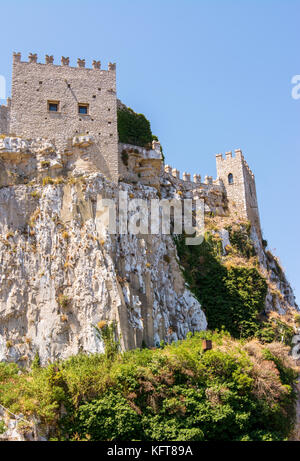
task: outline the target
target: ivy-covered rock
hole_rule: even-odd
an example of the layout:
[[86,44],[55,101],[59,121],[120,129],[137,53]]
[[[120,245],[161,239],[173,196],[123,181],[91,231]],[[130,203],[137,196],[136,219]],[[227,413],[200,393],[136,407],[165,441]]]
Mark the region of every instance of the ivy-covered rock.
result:
[[222,262],[221,257],[222,253],[221,242],[213,239],[211,235],[206,235],[206,239],[201,245],[193,246],[186,246],[183,238],[176,239],[178,253],[183,270],[185,278],[190,288],[200,302],[207,318],[209,329],[224,328],[237,338],[255,336],[260,326],[259,314],[263,311],[267,292],[267,283],[255,267],[225,266]]

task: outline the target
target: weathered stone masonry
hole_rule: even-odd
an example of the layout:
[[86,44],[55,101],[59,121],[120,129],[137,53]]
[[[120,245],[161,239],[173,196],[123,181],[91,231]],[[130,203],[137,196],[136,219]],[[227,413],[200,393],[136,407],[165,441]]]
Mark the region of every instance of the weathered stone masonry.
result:
[[[21,53],[14,53],[13,62],[12,95],[9,129],[10,133],[30,139],[41,137],[54,141],[57,148],[63,151],[68,149],[68,141],[76,135],[88,134],[94,138],[97,151],[101,160],[100,169],[106,176],[115,181],[118,179],[118,146],[116,102],[116,72],[115,64],[109,64],[108,70],[101,70],[99,61],[93,61],[93,69],[86,69],[84,60],[78,60],[78,67],[69,67],[69,58],[62,58],[62,66],[53,65],[53,57],[46,56],[46,64],[37,63],[37,55],[29,54],[29,62],[21,62]],[[49,111],[49,103],[58,103],[58,112]],[[79,113],[79,103],[87,106],[87,114]]]
[[234,206],[239,209],[240,215],[251,222],[255,226],[258,236],[261,237],[261,231],[258,207],[256,192],[255,179],[254,175],[245,160],[241,150],[237,149],[235,152],[235,157],[233,157],[232,152],[226,152],[226,157],[224,160],[222,154],[218,154],[216,157],[217,169],[217,176],[225,189],[228,200],[229,206]]

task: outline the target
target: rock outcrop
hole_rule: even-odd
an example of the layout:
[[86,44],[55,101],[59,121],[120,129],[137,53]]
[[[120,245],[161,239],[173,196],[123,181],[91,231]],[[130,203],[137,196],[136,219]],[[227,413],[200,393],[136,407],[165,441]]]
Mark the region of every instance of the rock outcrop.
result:
[[184,338],[189,331],[205,329],[207,324],[199,303],[186,288],[176,257],[176,252],[171,236],[102,235],[101,220],[97,215],[97,202],[103,197],[114,197],[120,188],[137,197],[152,199],[157,193],[155,188],[122,184],[116,186],[108,182],[99,172],[62,180],[48,184],[17,185],[0,188],[0,236],[0,359],[19,362],[25,365],[38,353],[42,363],[76,354],[80,351],[93,352],[104,350],[96,336],[94,326],[101,320],[117,320],[122,344],[125,349],[141,346],[143,342],[151,347],[163,340],[169,341]]

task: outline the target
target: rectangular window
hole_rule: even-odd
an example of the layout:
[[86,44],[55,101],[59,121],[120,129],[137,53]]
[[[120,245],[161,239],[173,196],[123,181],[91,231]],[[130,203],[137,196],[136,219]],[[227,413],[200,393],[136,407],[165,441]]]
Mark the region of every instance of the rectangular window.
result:
[[80,114],[87,115],[88,113],[89,105],[87,104],[80,104],[82,103],[78,104],[78,113]]
[[48,101],[48,111],[51,112],[58,112],[59,110],[59,102],[57,101]]

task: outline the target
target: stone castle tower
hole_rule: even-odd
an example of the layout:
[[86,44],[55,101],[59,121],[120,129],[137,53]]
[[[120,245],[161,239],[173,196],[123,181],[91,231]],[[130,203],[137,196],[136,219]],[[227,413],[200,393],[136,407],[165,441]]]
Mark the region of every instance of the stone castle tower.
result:
[[31,138],[42,137],[54,141],[57,148],[61,150],[68,149],[68,141],[76,135],[88,135],[92,136],[101,161],[100,169],[109,178],[116,181],[118,177],[118,143],[117,120],[116,77],[116,65],[110,63],[107,70],[101,70],[100,61],[93,61],[93,69],[85,68],[85,60],[78,59],[76,67],[69,67],[69,58],[61,57],[61,65],[53,65],[53,56],[46,55],[45,64],[37,63],[37,54],[29,54],[29,62],[21,62],[21,53],[13,53],[12,95],[9,110],[8,131],[16,135]]
[[246,161],[240,149],[236,149],[233,157],[232,152],[226,152],[224,160],[222,154],[216,155],[217,176],[225,189],[229,204],[230,207],[234,206],[241,216],[250,221],[255,227],[258,235],[261,239],[261,230],[258,205],[256,191],[255,178]]

